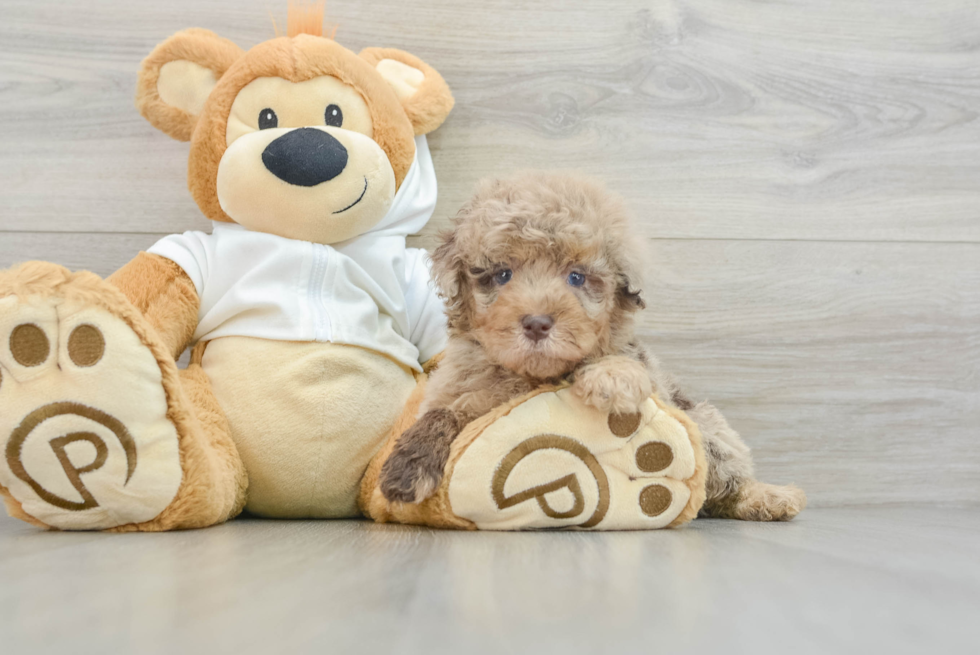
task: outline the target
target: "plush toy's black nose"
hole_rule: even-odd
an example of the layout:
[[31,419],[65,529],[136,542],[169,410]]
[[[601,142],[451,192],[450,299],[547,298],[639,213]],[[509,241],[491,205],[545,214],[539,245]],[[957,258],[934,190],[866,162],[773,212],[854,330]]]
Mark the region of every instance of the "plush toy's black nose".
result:
[[312,187],[336,177],[344,170],[348,161],[348,151],[336,138],[323,130],[312,128],[301,128],[293,130],[274,140],[267,146],[262,155],[263,163],[268,170],[282,180],[296,186]]
[[550,331],[554,325],[554,321],[553,317],[545,315],[538,315],[534,316],[525,316],[522,320],[522,324],[524,331],[526,337],[532,341],[537,342],[549,336]]

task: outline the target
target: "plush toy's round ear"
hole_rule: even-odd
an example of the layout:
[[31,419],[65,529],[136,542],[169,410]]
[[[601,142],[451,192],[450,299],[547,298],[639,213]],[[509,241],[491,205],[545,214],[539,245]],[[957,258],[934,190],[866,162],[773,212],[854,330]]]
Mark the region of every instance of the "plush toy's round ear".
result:
[[454,106],[454,100],[449,88],[442,76],[433,68],[414,55],[397,49],[383,48],[366,48],[359,53],[360,57],[368,61],[394,90],[411,122],[417,136],[432,132],[442,124]]
[[190,29],[175,34],[157,46],[143,62],[138,78],[136,104],[142,115],[155,127],[177,140],[188,141],[205,103],[217,81],[233,63],[243,56],[243,50],[230,41],[204,29]]

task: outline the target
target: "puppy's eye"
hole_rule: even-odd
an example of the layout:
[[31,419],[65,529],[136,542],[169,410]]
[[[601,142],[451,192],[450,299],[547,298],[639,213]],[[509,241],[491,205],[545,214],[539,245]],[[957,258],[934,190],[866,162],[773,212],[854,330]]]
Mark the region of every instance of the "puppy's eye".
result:
[[278,118],[275,112],[270,108],[264,108],[259,115],[258,125],[260,130],[275,128],[278,126]]
[[502,286],[506,284],[511,280],[512,276],[512,271],[509,269],[503,269],[496,272],[493,277],[495,283]]
[[328,126],[341,127],[343,122],[343,114],[341,109],[335,104],[330,104],[325,111],[325,124]]
[[570,286],[575,287],[581,287],[585,284],[586,280],[586,276],[580,272],[574,271],[569,274],[567,281]]

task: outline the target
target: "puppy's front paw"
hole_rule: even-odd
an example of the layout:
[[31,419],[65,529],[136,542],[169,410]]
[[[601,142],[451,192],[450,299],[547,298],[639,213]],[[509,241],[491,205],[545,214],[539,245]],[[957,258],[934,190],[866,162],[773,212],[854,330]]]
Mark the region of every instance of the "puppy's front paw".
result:
[[389,502],[420,503],[432,496],[442,479],[444,463],[432,453],[424,454],[396,450],[385,463],[381,474],[379,486],[382,494]]
[[444,469],[449,458],[450,445],[461,428],[456,416],[448,409],[429,410],[415,424],[399,437],[392,453],[382,468],[379,485],[381,493],[390,502],[420,503],[433,495],[441,482]]
[[621,414],[636,413],[641,405],[652,394],[652,384],[648,373],[644,366],[632,358],[621,356],[609,356],[582,368],[576,373],[572,391],[585,403],[603,412]]

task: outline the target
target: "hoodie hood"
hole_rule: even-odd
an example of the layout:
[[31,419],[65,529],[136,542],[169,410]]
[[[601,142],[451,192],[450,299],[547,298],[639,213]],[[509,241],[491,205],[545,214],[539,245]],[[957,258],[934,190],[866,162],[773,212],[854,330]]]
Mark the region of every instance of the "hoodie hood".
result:
[[416,153],[412,164],[396,194],[388,211],[382,220],[366,233],[348,241],[352,241],[367,236],[405,236],[420,232],[430,219],[435,207],[437,198],[437,183],[434,167],[425,136],[420,136],[415,139]]

